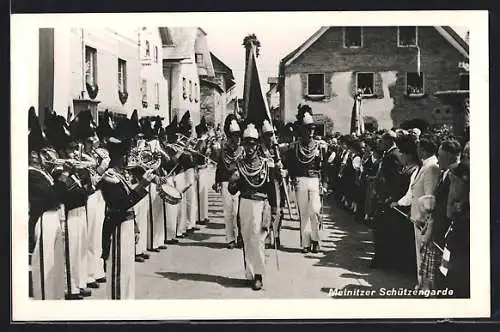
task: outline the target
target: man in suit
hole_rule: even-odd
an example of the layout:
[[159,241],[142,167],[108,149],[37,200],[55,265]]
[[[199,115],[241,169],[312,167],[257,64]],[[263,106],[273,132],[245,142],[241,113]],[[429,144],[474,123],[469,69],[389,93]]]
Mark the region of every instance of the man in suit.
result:
[[[432,202],[435,190],[439,180],[440,173],[436,156],[437,145],[434,139],[429,136],[424,136],[419,140],[418,155],[422,163],[414,178],[410,181],[410,189],[407,194],[397,201],[397,203],[393,203],[392,206],[411,206],[410,213],[410,218],[418,222],[423,222],[428,213],[434,209]],[[416,249],[417,279],[420,282],[421,248],[421,232],[419,227],[415,224],[415,245]],[[424,200],[427,202],[425,207],[421,206]]]
[[402,155],[395,143],[396,135],[395,131],[389,130],[382,135],[380,143],[383,152],[377,175],[376,189],[377,197],[377,215],[374,228],[375,256],[371,263],[371,268],[390,268],[392,260],[391,253],[395,249],[390,247],[390,242],[393,235],[391,232],[391,223],[400,221],[400,216],[389,207],[390,202],[403,196],[407,190],[401,183],[401,174],[404,163]]

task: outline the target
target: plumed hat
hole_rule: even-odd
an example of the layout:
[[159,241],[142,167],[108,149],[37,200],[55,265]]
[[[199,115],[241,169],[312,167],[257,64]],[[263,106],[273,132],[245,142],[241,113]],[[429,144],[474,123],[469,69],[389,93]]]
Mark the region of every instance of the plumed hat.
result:
[[76,140],[83,141],[90,137],[94,136],[97,130],[97,126],[92,116],[91,111],[88,109],[82,111],[78,113],[76,117],[74,117],[70,124],[71,133],[72,137]]
[[233,114],[231,113],[227,115],[224,124],[224,132],[226,135],[230,135],[232,133],[239,133],[241,130],[238,123],[236,116]]
[[274,129],[272,124],[266,119],[263,121],[262,128],[262,133],[270,133],[274,132],[275,129]]
[[28,114],[28,126],[29,130],[28,139],[28,144],[29,152],[34,151],[39,152],[43,147],[47,146],[48,143],[40,126],[39,119],[33,107],[30,107]]
[[132,139],[134,135],[133,133],[131,120],[127,118],[120,118],[108,141],[107,147],[110,154],[111,159],[119,158],[127,154],[129,150]]
[[131,125],[131,128],[134,135],[135,136],[139,135],[139,136],[143,135],[142,131],[141,130],[141,126],[139,121],[138,112],[136,109],[134,109],[131,115],[130,121]]
[[46,128],[45,133],[48,140],[52,146],[58,150],[64,149],[68,147],[70,142],[72,141],[70,128],[64,117],[56,114],[53,110],[45,120]]
[[114,131],[116,125],[113,120],[110,112],[106,109],[103,115],[102,119],[103,120],[99,122],[99,125],[97,129],[97,133],[100,139],[107,138],[111,137]]
[[144,138],[148,140],[153,138],[154,134],[153,135],[153,130],[151,121],[149,117],[144,117],[140,120],[141,132],[144,136]]
[[164,131],[162,123],[162,119],[160,116],[156,116],[154,125],[153,129],[153,133],[154,137],[159,137],[163,135]]
[[165,128],[165,134],[168,136],[175,136],[178,131],[178,124],[177,115],[174,115],[174,116],[170,122]]
[[258,132],[253,123],[248,123],[243,133],[243,139],[252,139],[256,140],[260,137],[259,136]]
[[195,127],[196,133],[199,137],[200,136],[208,132],[208,128],[206,124],[206,121],[204,116],[202,116],[202,117],[199,124]]
[[190,113],[189,111],[186,111],[182,117],[179,123],[179,128],[180,132],[187,135],[188,133],[192,128],[192,123]]

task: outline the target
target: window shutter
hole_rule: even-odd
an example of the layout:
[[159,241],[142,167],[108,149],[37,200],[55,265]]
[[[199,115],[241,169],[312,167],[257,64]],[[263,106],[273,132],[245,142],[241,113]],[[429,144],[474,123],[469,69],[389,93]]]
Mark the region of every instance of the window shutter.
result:
[[302,92],[303,96],[307,96],[308,94],[308,85],[307,87],[308,74],[306,73],[302,73],[300,74],[301,76],[302,88]]
[[384,98],[383,83],[382,77],[380,72],[376,72],[374,76],[374,93],[377,99],[382,99]]

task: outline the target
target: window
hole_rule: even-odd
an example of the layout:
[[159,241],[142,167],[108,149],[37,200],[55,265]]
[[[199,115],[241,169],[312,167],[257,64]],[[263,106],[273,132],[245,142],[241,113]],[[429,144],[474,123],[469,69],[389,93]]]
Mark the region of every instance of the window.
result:
[[195,55],[196,60],[196,64],[200,66],[203,66],[204,64],[203,54],[197,53]]
[[420,96],[424,94],[424,74],[422,73],[410,72],[406,74],[406,85],[407,95],[410,96]]
[[147,93],[147,80],[142,80],[141,89],[142,99],[142,103],[143,107],[147,107],[147,100],[148,102]]
[[317,96],[321,96],[325,94],[324,83],[324,74],[308,74],[308,78],[307,83],[308,88],[307,91],[308,95]]
[[155,109],[158,110],[160,109],[160,98],[159,93],[160,95],[159,87],[159,83],[155,83]]
[[460,78],[459,87],[460,90],[469,90],[469,74],[465,73],[464,74],[460,74]]
[[360,91],[362,96],[370,96],[374,95],[374,73],[357,73],[357,91]]
[[150,57],[150,45],[149,41],[146,41],[145,44],[145,57]]
[[155,63],[158,63],[158,48],[159,47],[155,46],[154,51],[154,57]]
[[398,27],[398,47],[408,47],[417,46],[417,27]]
[[193,89],[192,82],[193,81],[189,80],[189,100],[192,101],[193,97]]
[[187,88],[187,82],[185,77],[183,77],[182,80],[182,86],[183,98],[186,99],[187,99],[187,90],[186,92]]
[[96,86],[97,84],[97,53],[96,49],[88,46],[86,46],[85,49],[85,82],[91,86]]
[[344,30],[344,47],[349,48],[357,48],[362,47],[362,28],[360,27],[345,27]]
[[118,88],[121,93],[127,92],[127,80],[126,61],[122,59],[118,58]]

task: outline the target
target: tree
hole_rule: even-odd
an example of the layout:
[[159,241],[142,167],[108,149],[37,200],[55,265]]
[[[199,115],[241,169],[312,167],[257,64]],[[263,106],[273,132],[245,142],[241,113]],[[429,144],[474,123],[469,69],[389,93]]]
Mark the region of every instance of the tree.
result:
[[363,117],[365,130],[369,132],[376,132],[378,129],[378,122],[374,117],[370,116],[365,116]]

